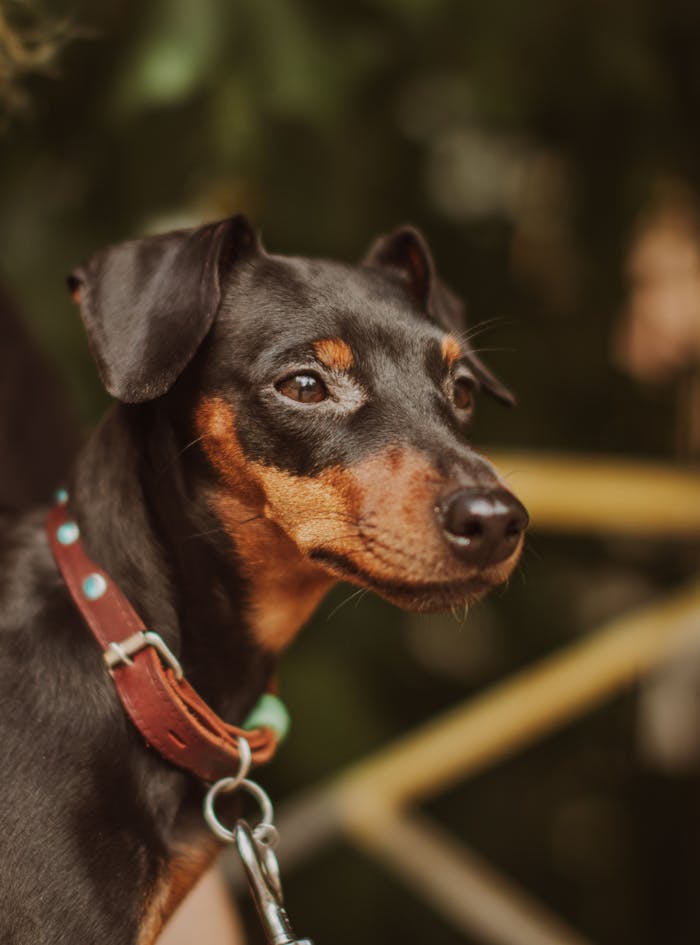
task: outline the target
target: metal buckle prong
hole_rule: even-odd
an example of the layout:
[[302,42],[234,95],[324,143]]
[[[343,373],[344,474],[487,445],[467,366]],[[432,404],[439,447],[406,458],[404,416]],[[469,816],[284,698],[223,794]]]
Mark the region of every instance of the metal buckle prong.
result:
[[142,650],[147,646],[153,646],[166,664],[170,665],[178,682],[184,677],[182,667],[177,659],[160,635],[153,631],[140,631],[119,642],[111,642],[103,653],[104,660],[110,672],[120,665],[134,665],[131,657]]

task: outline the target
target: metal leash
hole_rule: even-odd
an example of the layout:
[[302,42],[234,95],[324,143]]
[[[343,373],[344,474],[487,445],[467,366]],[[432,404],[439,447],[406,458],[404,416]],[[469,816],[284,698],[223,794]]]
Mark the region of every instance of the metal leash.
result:
[[[235,844],[244,867],[250,891],[261,921],[269,945],[313,945],[310,939],[300,939],[295,935],[284,907],[278,862],[274,850],[279,838],[278,832],[274,824],[274,811],[269,796],[257,783],[247,778],[251,763],[251,750],[246,739],[240,738],[239,746],[241,760],[237,776],[221,779],[212,785],[206,795],[203,808],[205,820],[215,835],[224,842]],[[241,788],[254,797],[260,806],[261,821],[253,828],[243,819],[238,820],[233,831],[222,825],[215,812],[214,805],[219,793],[230,793]]]

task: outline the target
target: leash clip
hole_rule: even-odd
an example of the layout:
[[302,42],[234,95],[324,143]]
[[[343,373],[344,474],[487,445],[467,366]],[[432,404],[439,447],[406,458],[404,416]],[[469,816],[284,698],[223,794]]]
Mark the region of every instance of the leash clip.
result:
[[[313,945],[310,939],[299,939],[295,935],[283,904],[283,895],[277,858],[274,849],[278,841],[278,833],[274,823],[274,811],[269,796],[258,784],[246,777],[250,764],[249,748],[247,756],[241,750],[241,762],[236,776],[220,779],[209,788],[204,803],[204,817],[211,829],[219,839],[235,845],[243,865],[251,894],[261,921],[268,945]],[[253,828],[243,819],[238,820],[233,830],[226,828],[219,820],[213,807],[219,793],[228,793],[241,788],[253,796],[260,806],[261,821]],[[247,744],[246,739],[238,739],[241,749]]]
[[312,945],[311,939],[297,939],[283,904],[276,857],[271,846],[259,839],[246,821],[241,819],[236,824],[234,832],[234,840],[239,855],[243,864],[252,897],[259,915],[269,945]]
[[110,673],[117,667],[123,665],[134,665],[131,657],[150,645],[156,650],[163,661],[172,669],[176,679],[180,682],[184,676],[181,664],[159,634],[153,631],[140,631],[118,642],[111,642],[103,652],[103,658]]

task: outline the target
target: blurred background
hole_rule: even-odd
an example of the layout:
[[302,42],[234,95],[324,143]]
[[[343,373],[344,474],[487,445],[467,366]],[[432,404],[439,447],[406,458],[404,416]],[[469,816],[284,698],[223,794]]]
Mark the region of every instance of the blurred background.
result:
[[[23,320],[68,388],[74,412],[87,431],[107,405],[63,281],[67,271],[106,242],[244,211],[259,225],[269,250],[356,260],[376,235],[409,220],[425,232],[444,278],[468,300],[471,324],[486,323],[477,345],[494,371],[518,393],[517,411],[481,401],[472,437],[479,447],[654,460],[698,470],[700,443],[700,6],[692,0],[490,0],[174,0],[30,3],[0,0],[0,166],[0,263],[4,288],[20,303]],[[599,945],[681,945],[700,940],[700,654],[615,697],[548,737],[424,802],[422,811]],[[521,565],[509,586],[475,608],[467,619],[409,616],[372,597],[350,600],[348,587],[331,596],[282,663],[281,687],[294,718],[293,732],[263,781],[277,801],[293,796],[456,703],[586,635],[606,620],[671,591],[698,572],[698,536],[601,534],[583,530],[539,531],[536,522]],[[363,853],[339,839],[289,873],[285,883],[296,926],[320,943],[476,943]]]

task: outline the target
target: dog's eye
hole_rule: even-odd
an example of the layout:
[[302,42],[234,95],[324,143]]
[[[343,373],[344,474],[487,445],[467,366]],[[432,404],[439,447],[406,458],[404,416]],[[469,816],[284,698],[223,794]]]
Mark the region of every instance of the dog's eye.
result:
[[474,383],[470,378],[465,377],[461,377],[454,380],[452,388],[452,397],[456,408],[461,411],[472,411],[474,404],[474,394],[475,390]]
[[321,379],[311,374],[296,374],[279,382],[276,386],[277,390],[286,397],[299,403],[310,404],[318,403],[326,399],[328,395],[327,390]]

